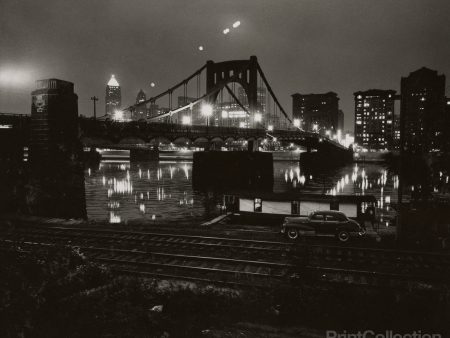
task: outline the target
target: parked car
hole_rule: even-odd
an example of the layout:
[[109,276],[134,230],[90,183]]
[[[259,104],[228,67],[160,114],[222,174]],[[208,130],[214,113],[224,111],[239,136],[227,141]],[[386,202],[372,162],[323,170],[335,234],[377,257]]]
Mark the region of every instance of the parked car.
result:
[[353,237],[362,237],[365,233],[365,232],[358,222],[348,218],[344,213],[337,211],[316,211],[311,213],[308,217],[285,217],[281,230],[281,233],[285,234],[290,239],[294,240],[301,236],[333,236],[341,242],[347,242]]

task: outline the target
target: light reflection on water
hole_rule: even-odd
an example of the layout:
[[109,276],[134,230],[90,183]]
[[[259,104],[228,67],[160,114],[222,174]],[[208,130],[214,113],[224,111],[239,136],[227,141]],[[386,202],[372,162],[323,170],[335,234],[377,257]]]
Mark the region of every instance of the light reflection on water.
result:
[[[155,220],[161,220],[171,222],[201,221],[211,218],[219,212],[217,205],[221,201],[221,197],[206,193],[194,191],[192,187],[192,162],[186,161],[173,161],[167,162],[161,161],[157,162],[120,163],[102,162],[98,171],[88,167],[85,173],[87,210],[89,219],[114,223],[122,223],[131,220],[144,220],[150,223]],[[360,195],[374,195],[377,199],[378,206],[382,207],[397,200],[398,178],[387,171],[383,166],[376,164],[357,165],[353,164],[327,173],[304,172],[297,162],[274,161],[274,192],[296,191],[300,192],[335,195],[339,194]]]

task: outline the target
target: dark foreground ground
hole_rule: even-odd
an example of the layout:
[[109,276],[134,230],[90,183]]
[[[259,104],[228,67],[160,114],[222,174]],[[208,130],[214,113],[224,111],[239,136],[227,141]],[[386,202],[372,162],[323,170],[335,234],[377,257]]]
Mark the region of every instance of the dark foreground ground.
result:
[[[444,283],[436,287],[430,287],[426,284],[418,288],[367,287],[342,283],[324,283],[307,275],[290,283],[266,288],[238,288],[222,287],[212,284],[116,275],[106,267],[93,262],[75,249],[65,246],[41,246],[33,248],[16,243],[7,243],[0,252],[0,337],[7,337],[244,337],[325,337],[327,330],[354,332],[368,329],[377,332],[393,331],[408,333],[415,331],[441,333],[443,337],[450,335],[450,286]],[[230,231],[241,236],[277,236],[261,229],[261,233],[222,229],[224,235]]]

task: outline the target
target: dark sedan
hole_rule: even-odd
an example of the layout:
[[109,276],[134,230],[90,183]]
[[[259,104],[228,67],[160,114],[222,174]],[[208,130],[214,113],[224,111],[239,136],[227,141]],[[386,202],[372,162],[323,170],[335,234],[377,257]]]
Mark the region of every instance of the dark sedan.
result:
[[291,239],[296,239],[300,236],[333,236],[341,242],[347,242],[353,237],[362,237],[365,233],[364,229],[355,221],[347,217],[344,213],[337,211],[316,211],[311,213],[308,217],[285,217],[282,227],[281,232]]

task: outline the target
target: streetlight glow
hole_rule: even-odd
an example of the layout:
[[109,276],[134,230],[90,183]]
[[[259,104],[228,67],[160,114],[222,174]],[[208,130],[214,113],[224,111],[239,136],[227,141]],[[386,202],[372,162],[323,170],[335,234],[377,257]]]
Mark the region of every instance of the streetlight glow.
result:
[[254,121],[257,122],[261,122],[262,120],[262,114],[260,113],[255,113],[254,117]]
[[300,127],[300,119],[294,119],[293,121],[293,125],[298,128]]
[[185,125],[190,125],[192,124],[191,119],[191,117],[186,115],[182,117],[182,124]]
[[213,107],[209,104],[203,104],[201,108],[201,114],[206,117],[210,117],[212,115],[213,111]]
[[235,28],[239,27],[241,23],[239,22],[241,21],[237,21],[233,23],[233,28]]
[[229,33],[231,31],[229,30],[231,29],[227,28],[223,30],[223,34],[225,34],[225,35]]
[[221,115],[223,119],[228,118],[228,112],[226,110],[222,110]]
[[123,121],[124,117],[123,112],[122,110],[115,110],[114,115],[114,120],[121,121]]
[[269,125],[267,129],[269,130],[267,131],[273,131],[273,125]]

